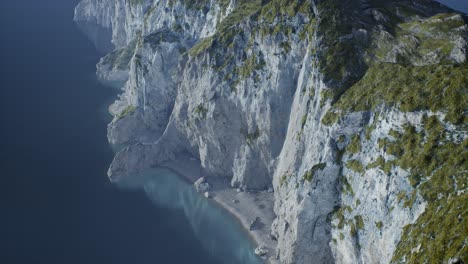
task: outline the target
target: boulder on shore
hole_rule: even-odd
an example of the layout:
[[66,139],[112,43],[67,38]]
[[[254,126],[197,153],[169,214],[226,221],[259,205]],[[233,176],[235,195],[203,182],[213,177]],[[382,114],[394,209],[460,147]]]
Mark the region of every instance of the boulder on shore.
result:
[[198,193],[204,193],[210,190],[211,187],[209,183],[207,182],[205,177],[200,177],[196,182],[195,180],[194,186]]
[[264,255],[268,254],[269,251],[268,250],[265,246],[260,246],[256,248],[254,252],[256,255],[261,256],[266,256]]

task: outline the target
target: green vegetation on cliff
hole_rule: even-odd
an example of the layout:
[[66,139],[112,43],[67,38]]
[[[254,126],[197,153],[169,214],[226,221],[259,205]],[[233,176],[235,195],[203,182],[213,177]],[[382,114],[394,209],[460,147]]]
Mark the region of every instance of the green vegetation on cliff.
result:
[[[415,4],[403,3],[399,1],[372,1],[372,5],[376,7],[373,18],[364,14],[350,16],[352,12],[359,14],[360,1],[343,1],[331,0],[318,3],[317,8],[320,14],[317,32],[321,39],[318,55],[318,65],[326,83],[332,88],[325,96],[326,99],[332,99],[332,104],[343,97],[347,100],[346,91],[360,81],[364,75],[370,71],[387,71],[392,78],[400,76],[398,67],[390,69],[391,65],[398,65],[402,67],[432,65],[458,65],[457,59],[451,56],[456,42],[460,39],[466,38],[466,33],[460,28],[466,24],[466,18],[456,13],[447,14],[427,15],[431,12],[422,12],[420,7]],[[332,113],[328,113],[323,123],[329,125],[338,120]],[[426,85],[422,81],[413,87],[412,91],[416,93]],[[419,69],[419,74],[425,74],[430,77],[431,73],[428,68]],[[386,61],[389,65],[384,69],[380,68]],[[385,82],[381,82],[382,89],[387,89]],[[426,87],[425,93],[432,87]],[[363,110],[370,109],[363,106]],[[380,76],[376,76],[378,81]]]
[[200,118],[205,118],[208,111],[208,110],[204,104],[201,103],[195,107],[194,112],[195,115]]
[[389,63],[378,63],[369,69],[363,78],[344,93],[336,103],[335,108],[350,112],[354,111],[375,110],[377,106],[384,105],[392,107],[396,107],[405,112],[409,112],[425,110],[429,110],[434,112],[441,111],[445,112],[447,120],[455,124],[459,124],[468,122],[465,112],[468,110],[468,64],[458,65],[449,65],[407,66]]
[[362,163],[357,160],[351,160],[346,163],[346,167],[352,170],[361,174],[365,171],[363,166]]
[[116,50],[103,57],[102,62],[104,64],[109,65],[113,68],[120,69],[125,69],[129,67],[129,64],[131,60],[135,53],[138,41],[138,37],[137,36],[127,47],[120,49]]
[[351,142],[349,144],[346,148],[346,151],[349,153],[354,154],[360,152],[361,150],[360,136],[358,135],[356,135],[351,138]]
[[309,181],[307,182],[312,182],[314,176],[316,171],[321,170],[323,170],[326,166],[328,164],[324,163],[321,163],[314,165],[311,169],[304,174],[303,179],[304,180]]
[[118,118],[116,119],[121,119],[135,112],[136,111],[136,107],[132,105],[130,105],[128,106],[121,111],[116,117]]
[[[458,143],[446,139],[449,133],[434,115],[423,120],[425,130],[418,132],[414,127],[409,125],[404,128],[404,133],[394,133],[395,139],[391,141],[387,140],[380,146],[396,158],[392,163],[410,172],[410,182],[428,203],[425,211],[414,224],[406,226],[403,235],[393,258],[393,262],[398,263],[402,262],[409,263],[446,263],[451,257],[460,257],[466,259],[466,238],[468,234],[466,221],[468,217],[466,209],[468,182],[468,138]],[[416,201],[416,191],[409,195],[402,192],[399,196],[404,202],[404,207],[410,207]],[[380,164],[382,163],[384,159],[378,159]]]
[[189,56],[195,57],[197,56],[208,49],[209,48],[210,48],[213,42],[213,37],[206,37],[208,38],[204,38],[198,41],[188,52],[191,55]]
[[[229,83],[232,92],[236,92],[238,84],[247,79],[251,79],[255,84],[262,79],[262,70],[266,65],[264,54],[259,50],[256,42],[261,41],[267,36],[275,39],[280,50],[279,54],[288,54],[292,49],[292,34],[301,35],[301,39],[305,40],[306,36],[312,37],[315,22],[310,1],[306,0],[273,0],[269,1],[255,0],[242,0],[237,2],[232,12],[217,25],[215,34],[210,37],[199,40],[188,52],[191,57],[197,57],[205,54],[210,55],[202,58],[210,60],[206,63],[223,76],[223,80]],[[298,26],[293,22],[299,14],[304,22]]]

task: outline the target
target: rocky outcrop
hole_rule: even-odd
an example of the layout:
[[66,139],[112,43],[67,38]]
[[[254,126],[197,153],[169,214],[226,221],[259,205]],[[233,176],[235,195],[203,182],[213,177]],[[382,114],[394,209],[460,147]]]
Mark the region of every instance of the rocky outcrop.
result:
[[197,191],[197,192],[201,193],[205,193],[210,190],[211,186],[206,180],[205,177],[201,177],[196,181],[194,182],[194,186]]
[[[170,0],[124,0],[112,1],[82,0],[75,11],[75,19],[98,45],[113,50],[98,63],[98,77],[102,81],[123,91],[109,110],[115,116],[108,129],[109,142],[122,146],[110,167],[109,175],[114,182],[142,170],[175,160],[180,153],[199,161],[207,177],[227,178],[233,188],[252,190],[274,189],[276,219],[272,226],[272,237],[278,240],[277,257],[281,263],[386,263],[438,261],[447,262],[451,259],[466,259],[466,242],[457,234],[466,224],[463,202],[466,198],[468,82],[467,48],[468,30],[466,17],[430,0],[396,1],[278,0],[264,1],[230,0],[192,1]],[[437,226],[442,221],[451,221],[446,235],[430,231],[430,226]],[[444,213],[448,218],[443,220],[441,208],[445,204],[450,205]],[[460,150],[456,156],[449,155],[448,148]]]

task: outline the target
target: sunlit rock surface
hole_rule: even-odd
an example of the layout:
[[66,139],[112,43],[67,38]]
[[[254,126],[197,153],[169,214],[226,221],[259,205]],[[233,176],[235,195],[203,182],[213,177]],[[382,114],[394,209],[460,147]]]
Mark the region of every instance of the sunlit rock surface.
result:
[[118,100],[109,108],[114,118],[108,129],[109,142],[125,146],[116,156],[108,171],[111,179],[117,182],[137,172],[175,160],[181,153],[199,161],[207,177],[227,178],[232,187],[248,190],[274,189],[276,218],[271,228],[272,236],[278,241],[275,261],[282,263],[446,263],[454,259],[467,260],[466,250],[467,148],[468,77],[467,52],[468,30],[467,17],[430,0],[398,1],[335,0],[295,1],[289,0],[253,1],[109,0],[82,0],[76,9],[75,20],[85,29],[96,44],[111,52],[98,63],[99,80],[122,90]]

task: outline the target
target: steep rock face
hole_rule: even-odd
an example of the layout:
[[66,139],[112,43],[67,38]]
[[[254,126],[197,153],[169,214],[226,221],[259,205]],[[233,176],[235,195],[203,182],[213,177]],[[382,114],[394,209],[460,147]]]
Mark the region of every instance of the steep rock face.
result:
[[[385,263],[466,260],[466,227],[467,141],[466,115],[468,107],[467,25],[465,17],[429,0],[407,1],[304,1],[275,0],[269,1],[183,1],[177,0],[105,1],[83,0],[76,9],[75,18],[80,25],[98,27],[113,37],[108,39],[95,39],[96,43],[107,43],[117,48],[98,63],[98,77],[103,81],[122,90],[120,97],[109,109],[115,117],[109,127],[108,136],[111,143],[122,145],[109,170],[109,175],[113,181],[152,166],[162,165],[183,153],[198,159],[208,176],[229,178],[233,187],[257,190],[273,187],[275,191],[275,212],[277,216],[271,231],[278,240],[277,257],[281,263]],[[444,233],[435,233],[432,229],[443,222],[447,227]],[[448,148],[458,150],[458,155],[449,155]]]

